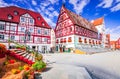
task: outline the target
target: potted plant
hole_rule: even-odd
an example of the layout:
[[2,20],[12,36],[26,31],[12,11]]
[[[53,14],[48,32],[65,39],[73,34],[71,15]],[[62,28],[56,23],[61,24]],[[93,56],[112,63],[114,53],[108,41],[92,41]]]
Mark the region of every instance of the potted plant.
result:
[[6,57],[5,56],[5,54],[7,50],[5,45],[1,43],[0,44],[0,58]]
[[39,61],[37,61],[32,65],[33,69],[39,72],[42,72],[46,67],[46,63],[45,63],[41,60]]

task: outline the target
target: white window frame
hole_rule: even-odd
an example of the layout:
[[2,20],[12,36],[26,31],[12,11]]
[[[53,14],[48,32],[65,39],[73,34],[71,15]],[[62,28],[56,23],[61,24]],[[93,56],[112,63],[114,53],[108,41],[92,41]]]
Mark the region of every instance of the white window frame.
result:
[[[38,29],[37,32],[39,34],[41,34],[41,30],[42,29]],[[38,32],[39,30],[40,32],[40,33]]]
[[25,22],[25,17],[21,17],[20,20],[20,22]]
[[10,29],[11,31],[15,31],[15,29],[16,31],[15,26],[11,26]]
[[[0,24],[0,30],[5,30],[5,25],[4,24]],[[2,28],[4,29],[1,29]]]
[[15,36],[13,35],[11,36],[10,37],[11,40],[15,40]]
[[[21,27],[20,30],[21,32],[25,32],[26,28],[25,30],[25,27]],[[22,31],[22,29],[23,29],[23,30]]]
[[31,17],[29,20],[30,25],[31,24],[35,23],[34,22],[34,21]]
[[5,38],[6,37],[2,34],[0,34],[0,40],[4,40]]
[[44,30],[44,35],[48,35],[48,30]]

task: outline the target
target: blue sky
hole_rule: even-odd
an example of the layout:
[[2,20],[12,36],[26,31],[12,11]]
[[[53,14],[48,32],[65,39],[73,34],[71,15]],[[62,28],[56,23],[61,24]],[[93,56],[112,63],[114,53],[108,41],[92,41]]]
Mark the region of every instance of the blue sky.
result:
[[[106,33],[110,33],[111,35],[111,40],[115,40],[119,38],[120,36],[120,0],[63,0],[63,1],[65,4],[66,8],[67,8],[72,11],[76,13],[77,14],[82,15],[82,16],[90,21],[98,18],[104,16],[105,20]],[[57,19],[60,11],[60,9],[62,5],[62,0],[0,0],[0,7],[15,5],[15,6],[19,6],[19,7],[31,10],[38,12],[39,12],[48,23],[50,26],[54,28],[56,24]]]

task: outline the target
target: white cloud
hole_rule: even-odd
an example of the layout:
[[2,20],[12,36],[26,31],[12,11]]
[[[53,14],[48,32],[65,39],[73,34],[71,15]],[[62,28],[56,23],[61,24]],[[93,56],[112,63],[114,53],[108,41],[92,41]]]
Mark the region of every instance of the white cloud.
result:
[[96,7],[108,8],[112,6],[113,0],[102,0],[102,2]]
[[50,2],[46,1],[42,3],[39,4],[42,6],[46,7],[50,5]]
[[53,11],[54,9],[54,8],[50,6],[50,7],[47,8],[48,10]]
[[120,0],[116,0],[117,3],[120,2]]
[[33,8],[29,8],[29,10],[31,10],[35,12],[36,12]]
[[32,0],[32,3],[35,7],[37,4],[35,0]]
[[53,16],[51,14],[50,15],[48,10],[44,11],[44,12],[42,11],[46,9],[44,8],[43,10],[39,8],[36,8],[36,9],[42,16],[49,25],[53,28],[54,28],[56,24],[55,25],[55,21],[54,23],[53,21],[50,17],[52,16],[52,18],[55,17]]
[[106,29],[106,33],[110,33],[111,40],[117,40],[120,36],[120,26],[115,27],[117,28],[108,28]]
[[12,5],[16,5],[12,3],[13,4],[9,4],[5,2],[2,0],[0,0],[0,7],[11,6]]
[[56,26],[55,22],[54,22],[49,18],[45,16],[44,15],[44,20],[45,18],[46,22],[48,22],[48,23],[51,27],[55,28],[55,24]]
[[54,11],[53,14],[54,16],[58,16],[60,14],[56,11]]
[[111,8],[111,10],[112,12],[120,10],[120,3],[117,4],[117,5]]
[[95,16],[98,16],[99,14],[100,13],[95,13]]
[[102,0],[102,2],[101,3],[97,5],[97,7],[108,8],[110,8],[111,12],[118,11],[120,10],[120,0]]
[[49,1],[53,4],[58,3],[59,0],[47,0]]
[[47,1],[40,3],[40,7],[35,8],[43,17],[49,25],[53,28],[55,28],[55,24],[56,26],[54,19],[54,18],[58,17],[59,13],[55,10],[51,4],[50,0],[49,1],[48,0],[46,5],[46,2]]
[[62,0],[64,4],[66,1],[66,0]]
[[91,1],[89,0],[80,0],[82,1],[78,0],[69,0],[69,3],[73,4],[75,12],[78,14],[83,12],[84,7]]

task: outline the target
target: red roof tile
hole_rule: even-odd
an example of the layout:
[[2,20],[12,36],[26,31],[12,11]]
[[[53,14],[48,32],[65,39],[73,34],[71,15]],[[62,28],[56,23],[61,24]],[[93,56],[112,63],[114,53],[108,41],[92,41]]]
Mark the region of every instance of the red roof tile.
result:
[[97,30],[92,23],[87,20],[81,16],[78,15],[72,12],[63,6],[65,9],[70,18],[74,23],[75,24],[80,26],[94,31],[97,32]]
[[[0,10],[0,20],[12,22],[19,23],[19,20],[21,19],[19,19],[21,15],[28,13],[29,14],[33,17],[35,21],[35,25],[39,27],[50,28],[51,28],[47,23],[42,17],[39,13],[35,12],[25,9],[23,9],[19,7],[14,6],[11,6],[7,7],[1,7]],[[10,15],[14,18],[10,20],[8,18],[8,15]],[[18,13],[18,15],[15,15],[14,12],[15,11],[19,12]],[[46,23],[45,24],[45,26],[42,26],[42,22]],[[38,17],[40,17],[40,20],[38,20]]]
[[116,44],[115,43],[116,41],[110,41],[110,45]]
[[117,42],[120,46],[120,37],[117,41]]
[[95,26],[103,24],[104,18],[105,17],[100,17],[102,18],[99,18],[93,21],[93,25]]

